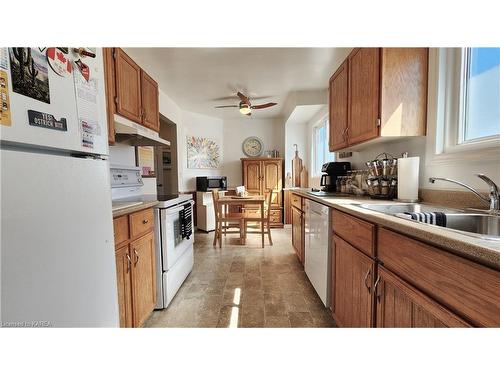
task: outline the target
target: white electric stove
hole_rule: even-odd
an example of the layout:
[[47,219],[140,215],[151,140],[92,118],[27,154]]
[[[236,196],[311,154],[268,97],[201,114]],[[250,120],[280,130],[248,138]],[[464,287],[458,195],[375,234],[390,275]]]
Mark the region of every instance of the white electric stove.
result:
[[154,208],[155,228],[156,265],[157,270],[156,281],[157,302],[156,309],[166,309],[193,268],[194,262],[193,246],[194,242],[193,201],[191,195],[184,194],[168,195],[145,195],[140,191],[143,184],[139,167],[111,166],[111,180],[113,204],[113,208],[121,208],[132,207],[148,201],[160,201]]

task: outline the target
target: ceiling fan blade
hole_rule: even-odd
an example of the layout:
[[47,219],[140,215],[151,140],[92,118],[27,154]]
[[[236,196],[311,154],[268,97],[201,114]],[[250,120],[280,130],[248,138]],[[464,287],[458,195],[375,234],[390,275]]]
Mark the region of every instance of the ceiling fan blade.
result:
[[222,105],[218,106],[213,107],[215,108],[237,108],[240,106],[236,105]]
[[237,95],[240,99],[243,102],[249,106],[251,105],[250,101],[249,101],[248,97],[245,96],[245,95],[238,91],[237,94]]
[[235,93],[229,96],[223,96],[215,98],[210,99],[210,101],[215,101],[213,102],[221,101],[230,100],[234,101],[236,97],[236,95]]
[[254,100],[262,100],[271,98],[274,96],[250,96],[249,99]]
[[275,105],[277,105],[277,103],[267,103],[265,104],[255,105],[251,106],[251,109],[262,109],[274,106]]

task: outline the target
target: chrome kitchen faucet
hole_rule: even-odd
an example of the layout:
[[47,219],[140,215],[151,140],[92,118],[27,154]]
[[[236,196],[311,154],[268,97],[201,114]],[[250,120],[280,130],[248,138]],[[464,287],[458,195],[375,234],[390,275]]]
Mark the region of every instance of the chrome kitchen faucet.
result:
[[457,184],[466,188],[472,192],[478,197],[482,200],[490,205],[490,212],[496,212],[500,211],[500,189],[490,178],[483,174],[476,174],[476,176],[480,178],[487,183],[490,189],[489,198],[485,197],[473,188],[461,182],[452,179],[435,177],[430,177],[429,180],[430,183],[435,183],[436,180],[446,181]]

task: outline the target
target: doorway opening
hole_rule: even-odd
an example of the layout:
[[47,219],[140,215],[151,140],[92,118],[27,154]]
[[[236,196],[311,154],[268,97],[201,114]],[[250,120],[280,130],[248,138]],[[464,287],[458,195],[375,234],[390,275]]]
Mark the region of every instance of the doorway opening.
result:
[[177,148],[177,127],[175,123],[164,116],[160,113],[160,127],[159,136],[164,139],[168,140],[170,142],[170,146],[161,146],[155,147],[157,178],[157,191],[158,195],[171,195],[178,194],[178,171]]

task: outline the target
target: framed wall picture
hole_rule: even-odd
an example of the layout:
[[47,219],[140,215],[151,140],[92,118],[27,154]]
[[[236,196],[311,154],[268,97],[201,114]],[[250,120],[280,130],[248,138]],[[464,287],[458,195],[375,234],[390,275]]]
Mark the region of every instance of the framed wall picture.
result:
[[155,169],[154,156],[154,146],[136,146],[136,160],[137,166],[141,168],[142,177],[156,177]]
[[217,140],[203,137],[188,136],[186,137],[187,143],[187,167],[191,169],[216,169],[220,167],[221,155],[219,143]]

